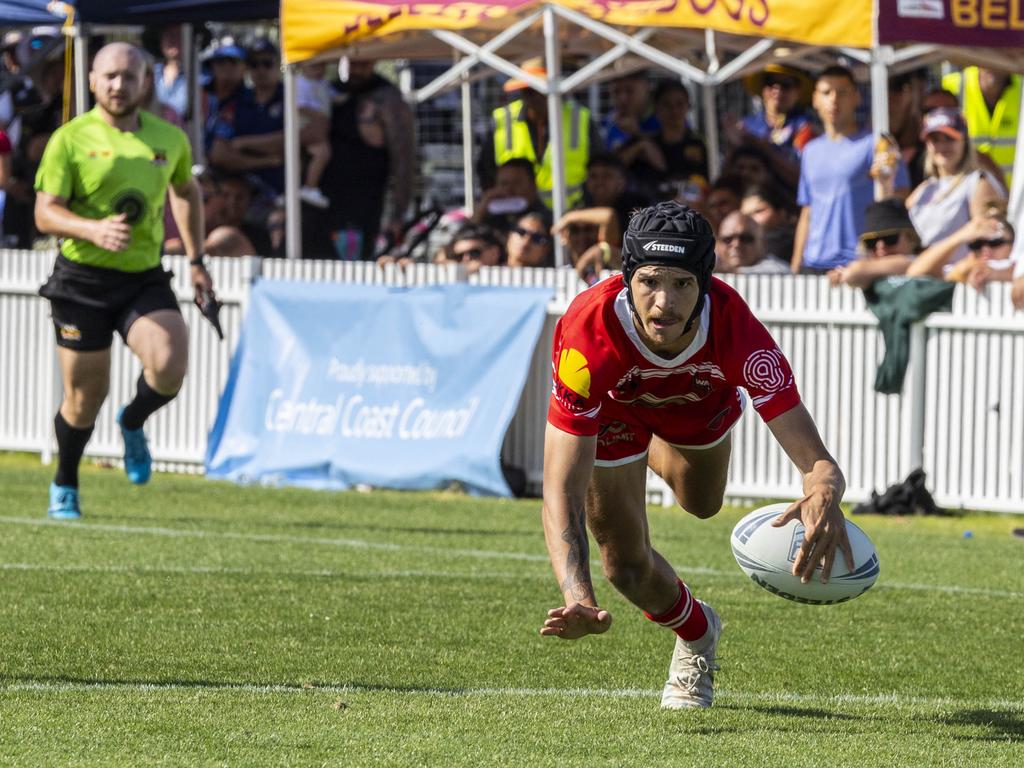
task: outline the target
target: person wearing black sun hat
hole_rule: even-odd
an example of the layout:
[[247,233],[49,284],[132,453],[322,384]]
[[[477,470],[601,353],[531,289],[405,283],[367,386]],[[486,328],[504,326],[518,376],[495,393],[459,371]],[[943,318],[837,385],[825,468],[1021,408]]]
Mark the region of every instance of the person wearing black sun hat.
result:
[[827,273],[832,285],[847,285],[863,288],[882,277],[904,274],[909,266],[921,249],[919,238],[903,202],[898,198],[889,198],[869,205],[865,212],[864,230],[859,237],[859,257],[847,265],[836,267]]
[[116,330],[143,365],[135,397],[117,414],[125,449],[125,469],[131,483],[148,482],[152,463],[143,427],[148,416],[174,399],[182,384],[188,361],[188,332],[167,272],[160,265],[165,201],[168,197],[191,266],[190,275],[197,304],[202,308],[217,307],[210,277],[203,262],[203,213],[201,192],[192,175],[192,157],[187,137],[181,130],[141,108],[145,67],[141,51],[126,43],[111,43],[96,53],[89,80],[98,105],[55,131],[45,148],[36,178],[35,221],[40,231],[58,237],[62,242],[52,274],[39,291],[50,302],[65,396],[54,422],[59,454],[56,476],[50,486],[49,517],[74,520],[81,516],[78,489],[78,467],[109,386],[112,335]]

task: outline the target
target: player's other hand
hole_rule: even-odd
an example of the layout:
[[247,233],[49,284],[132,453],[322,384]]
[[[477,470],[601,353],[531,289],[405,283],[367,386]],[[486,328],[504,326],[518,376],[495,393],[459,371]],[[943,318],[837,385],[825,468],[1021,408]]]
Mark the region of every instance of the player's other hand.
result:
[[800,519],[805,529],[803,543],[798,552],[792,571],[793,575],[800,577],[802,582],[807,583],[812,578],[817,567],[821,566],[821,581],[826,584],[830,576],[837,549],[842,553],[849,570],[855,569],[851,545],[848,538],[845,518],[831,489],[814,491],[795,502],[781,515],[772,522],[772,526],[779,527],[794,519]]
[[548,617],[540,631],[540,635],[558,637],[562,639],[576,639],[591,634],[600,634],[605,632],[610,628],[612,621],[611,615],[607,610],[575,603],[567,607],[563,606],[548,611]]
[[94,222],[92,242],[102,249],[114,252],[123,252],[128,246],[131,239],[131,225],[127,223],[127,214],[121,213]]

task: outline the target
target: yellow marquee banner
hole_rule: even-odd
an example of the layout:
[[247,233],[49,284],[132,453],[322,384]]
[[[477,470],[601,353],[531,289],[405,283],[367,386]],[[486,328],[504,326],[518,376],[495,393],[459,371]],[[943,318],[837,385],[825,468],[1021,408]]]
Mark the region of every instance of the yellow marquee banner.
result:
[[807,44],[867,47],[871,45],[872,0],[732,0],[607,0],[603,2],[588,2],[584,0],[556,0],[557,4],[572,8],[612,24],[624,26],[662,26],[712,29],[735,34],[779,38]]
[[[727,33],[776,38],[813,45],[838,45],[865,48],[871,46],[872,0],[734,0],[548,0],[552,4],[571,8],[592,18],[621,27],[659,27],[708,28]],[[375,0],[281,0],[281,24],[285,61],[297,62],[367,40],[397,33],[435,29],[498,31],[525,13],[542,5],[542,0],[518,0],[410,2],[379,2]]]

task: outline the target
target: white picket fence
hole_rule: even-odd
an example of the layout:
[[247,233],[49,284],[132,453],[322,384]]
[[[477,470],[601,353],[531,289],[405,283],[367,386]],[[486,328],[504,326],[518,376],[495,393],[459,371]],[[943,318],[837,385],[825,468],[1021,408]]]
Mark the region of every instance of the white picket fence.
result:
[[[933,315],[915,329],[911,364],[902,396],[884,396],[873,392],[875,371],[884,349],[877,325],[858,290],[832,288],[824,278],[801,276],[730,276],[728,282],[737,288],[774,335],[792,363],[805,402],[848,479],[848,500],[860,500],[902,478],[915,466],[923,466],[940,505],[1024,513],[1024,316],[1012,312],[1007,285],[990,286],[985,293],[958,287],[952,312]],[[360,263],[215,258],[210,268],[223,305],[221,320],[226,338],[222,343],[192,305],[184,259],[168,258],[165,263],[176,273],[175,288],[192,331],[189,374],[182,392],[173,404],[157,413],[147,428],[158,469],[201,473],[208,432],[213,423],[253,281],[258,278],[414,286],[467,280],[456,266],[418,265],[407,271]],[[52,266],[53,252],[0,251],[0,450],[36,451],[47,461],[53,454],[52,422],[62,392],[47,304],[35,293]],[[493,268],[467,279],[472,284],[552,287],[552,303],[519,406],[504,443],[503,457],[524,470],[534,490],[539,487],[542,465],[542,441],[550,382],[550,350],[554,324],[572,297],[584,288],[571,271]],[[798,476],[752,408],[737,427],[727,493],[734,498],[791,498],[799,493]],[[137,361],[116,340],[110,394],[87,452],[90,456],[117,459],[122,451],[112,411],[131,397],[138,372]],[[671,501],[660,481],[653,477],[648,492],[652,500]]]

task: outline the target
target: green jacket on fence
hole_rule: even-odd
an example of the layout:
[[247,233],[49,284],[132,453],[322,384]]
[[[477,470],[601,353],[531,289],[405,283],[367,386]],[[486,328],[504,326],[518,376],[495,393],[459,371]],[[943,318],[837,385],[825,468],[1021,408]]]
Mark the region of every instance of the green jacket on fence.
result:
[[863,291],[869,308],[877,318],[885,347],[884,355],[877,371],[874,387],[877,392],[888,394],[900,394],[909,360],[910,342],[910,326],[935,311],[950,311],[952,307],[952,297],[956,284],[930,277],[916,277],[894,276],[880,279]]

